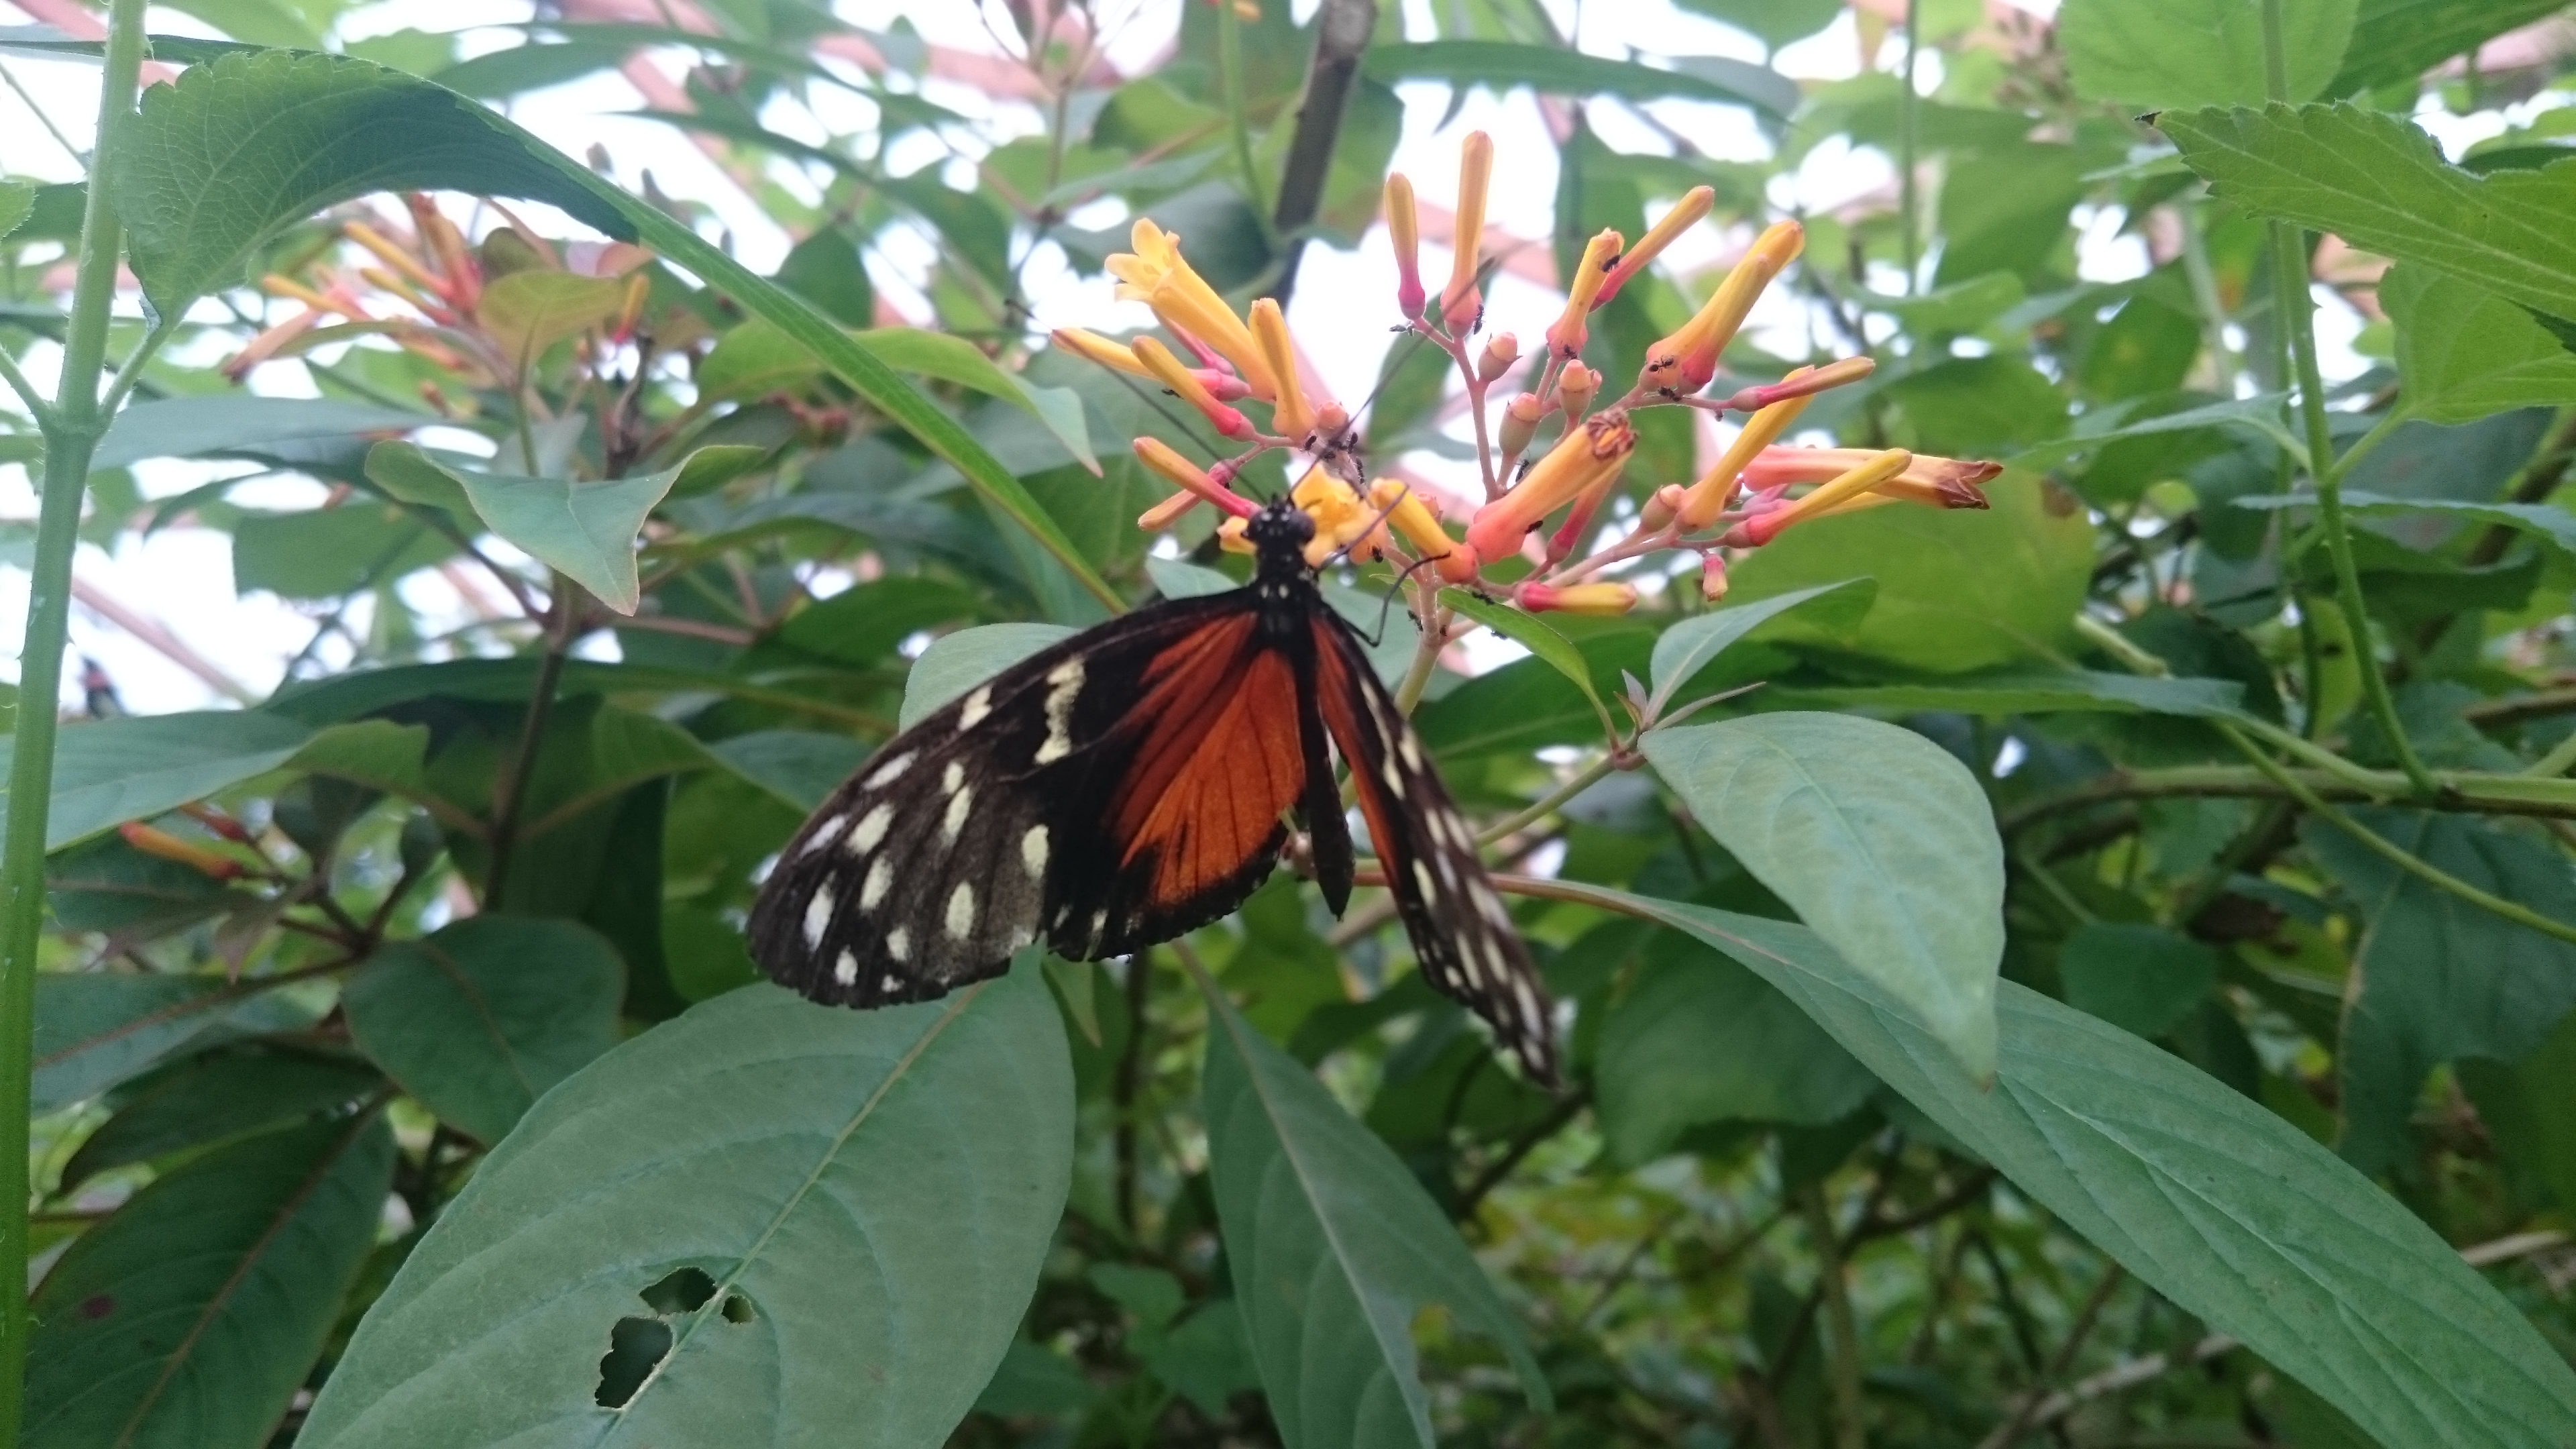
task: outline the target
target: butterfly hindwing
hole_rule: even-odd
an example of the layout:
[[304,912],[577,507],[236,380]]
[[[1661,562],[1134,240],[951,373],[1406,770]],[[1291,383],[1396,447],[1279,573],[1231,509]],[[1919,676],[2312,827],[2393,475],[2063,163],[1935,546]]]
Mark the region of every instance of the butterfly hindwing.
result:
[[1241,593],[1159,603],[1041,651],[964,694],[883,746],[827,800],[784,849],[751,914],[753,956],[772,977],[818,1001],[863,1007],[926,999],[1003,971],[1015,950],[1039,938],[1066,956],[1094,960],[1175,936],[1227,914],[1271,871],[1286,831],[1278,819],[1306,782],[1296,731],[1295,669]]
[[1543,983],[1476,850],[1473,832],[1433,769],[1418,739],[1345,622],[1328,610],[1318,610],[1313,622],[1319,664],[1317,700],[1324,721],[1349,766],[1371,843],[1427,981],[1485,1021],[1535,1080],[1553,1087],[1558,1081],[1551,1003]]

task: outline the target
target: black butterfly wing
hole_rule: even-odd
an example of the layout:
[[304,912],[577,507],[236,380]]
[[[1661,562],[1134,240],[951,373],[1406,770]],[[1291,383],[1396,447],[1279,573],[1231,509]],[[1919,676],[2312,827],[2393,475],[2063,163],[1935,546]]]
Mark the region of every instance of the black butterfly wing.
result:
[[750,915],[753,958],[775,979],[820,1002],[864,1007],[927,999],[1001,972],[1019,948],[1041,938],[1063,955],[1093,960],[1168,939],[1229,913],[1270,873],[1286,833],[1280,815],[1300,798],[1307,776],[1297,731],[1297,673],[1291,652],[1264,629],[1248,591],[1157,604],[1064,641],[1007,669],[886,743],[828,799],[783,851]]
[[1349,766],[1371,841],[1426,979],[1487,1023],[1535,1080],[1552,1087],[1559,1084],[1552,1008],[1546,989],[1475,848],[1473,832],[1430,765],[1427,753],[1346,623],[1327,608],[1317,607],[1313,620],[1318,666],[1317,702],[1325,724]]

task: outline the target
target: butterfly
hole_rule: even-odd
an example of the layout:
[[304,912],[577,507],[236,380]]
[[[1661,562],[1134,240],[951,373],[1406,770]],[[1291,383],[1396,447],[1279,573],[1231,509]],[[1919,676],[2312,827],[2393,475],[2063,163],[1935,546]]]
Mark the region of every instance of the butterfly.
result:
[[1353,847],[1330,752],[1346,762],[1371,844],[1428,982],[1484,1020],[1534,1080],[1558,1083],[1551,1002],[1475,849],[1475,839],[1350,625],[1326,603],[1303,556],[1314,522],[1283,499],[1248,519],[1256,575],[1241,589],[1154,604],[1056,643],[977,686],[885,744],[828,798],[781,852],[749,916],[751,953],[770,977],[818,1002],[861,1007],[920,1001],[1002,973],[1017,950],[1041,940],[1061,956],[1089,961],[1137,952],[1229,915],[1272,873],[1296,817],[1308,834],[1314,875],[1333,914],[1343,913],[1356,879]]

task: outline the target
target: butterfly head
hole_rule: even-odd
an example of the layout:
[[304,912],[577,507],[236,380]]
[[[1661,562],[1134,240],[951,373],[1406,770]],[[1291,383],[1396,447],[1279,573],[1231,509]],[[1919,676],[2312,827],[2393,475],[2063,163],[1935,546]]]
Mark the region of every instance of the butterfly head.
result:
[[1245,536],[1255,547],[1258,572],[1264,576],[1309,573],[1304,550],[1315,534],[1315,521],[1293,502],[1284,497],[1265,504],[1250,517],[1245,526]]

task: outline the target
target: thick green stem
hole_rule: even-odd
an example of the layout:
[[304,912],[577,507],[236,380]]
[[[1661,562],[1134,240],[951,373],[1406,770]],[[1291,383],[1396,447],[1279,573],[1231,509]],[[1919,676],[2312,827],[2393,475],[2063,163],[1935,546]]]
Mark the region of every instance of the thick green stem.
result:
[[[45,900],[44,861],[72,561],[86,475],[107,420],[100,406],[99,381],[117,279],[121,234],[103,169],[122,152],[136,97],[144,46],[142,0],[113,0],[103,70],[96,159],[87,200],[56,403],[44,427],[46,453],[21,671],[19,708],[11,764],[5,858],[0,860],[0,1260],[23,1286],[28,1247],[30,1079],[34,988]],[[22,1420],[24,1369],[30,1322],[22,1286],[0,1295],[0,1445],[17,1443]]]
[[2181,223],[2184,271],[2201,316],[2204,339],[2211,360],[2217,393],[2232,398],[2241,362],[2226,338],[2228,315],[2208,254],[2198,201],[2186,201],[2176,206]]
[[1819,1288],[1832,1347],[1831,1378],[1835,1400],[1835,1449],[1865,1449],[1859,1336],[1845,1276],[1842,1247],[1821,1187],[1811,1185],[1799,1194],[1799,1207],[1818,1259]]
[[[2269,222],[2275,289],[2281,327],[2288,341],[2296,377],[2306,438],[2307,466],[2317,494],[2319,523],[2333,568],[2338,604],[2352,641],[2368,706],[2417,794],[2432,795],[2440,790],[2399,721],[2387,683],[2369,643],[2372,636],[2341,498],[2312,323],[2308,259],[2298,230],[2285,222]],[[2289,101],[2281,0],[2262,0],[2262,17],[2268,97],[2278,105]]]

